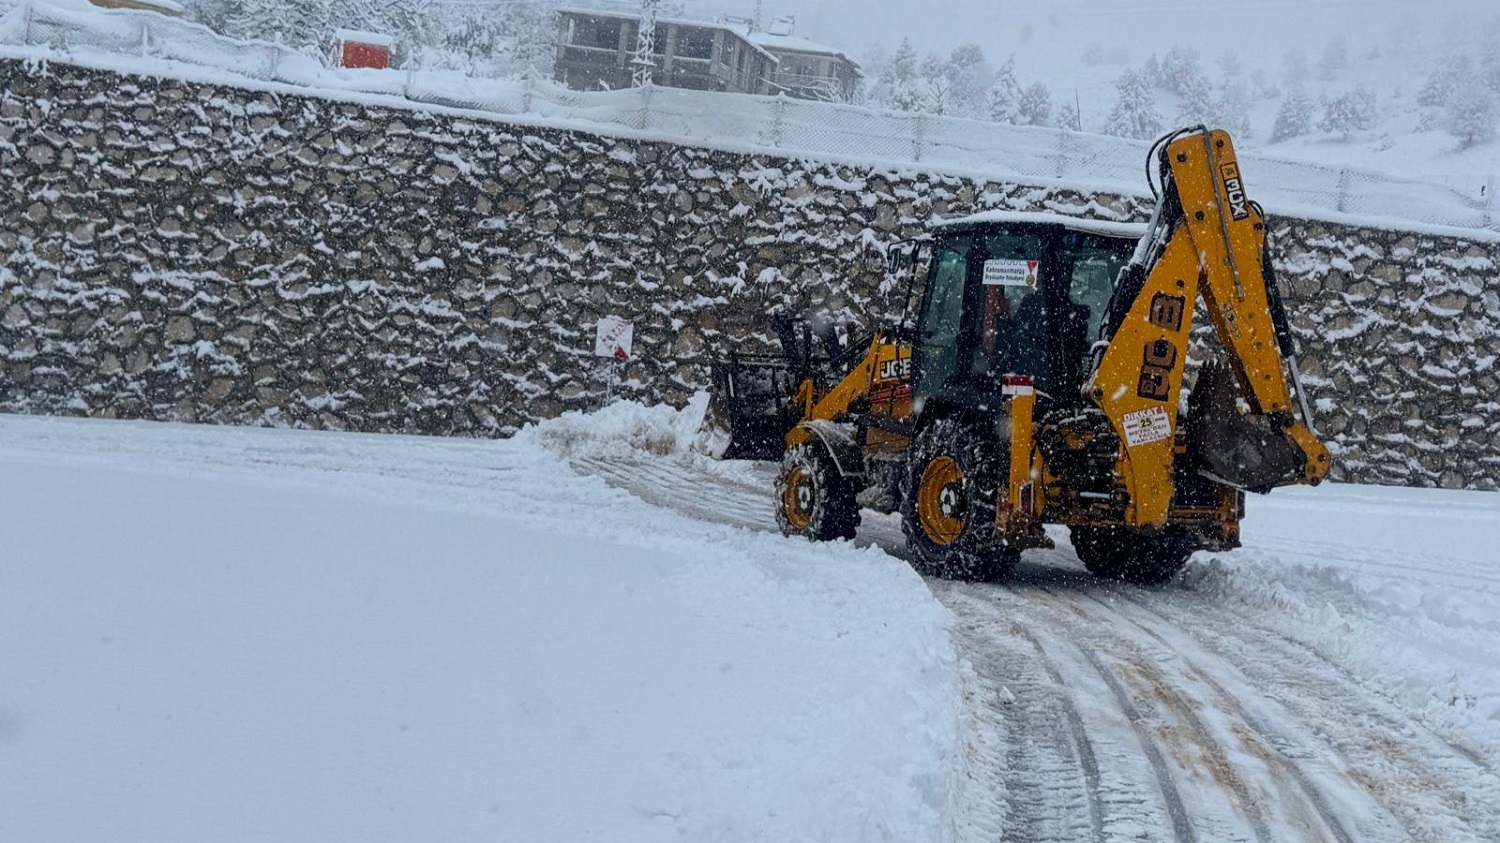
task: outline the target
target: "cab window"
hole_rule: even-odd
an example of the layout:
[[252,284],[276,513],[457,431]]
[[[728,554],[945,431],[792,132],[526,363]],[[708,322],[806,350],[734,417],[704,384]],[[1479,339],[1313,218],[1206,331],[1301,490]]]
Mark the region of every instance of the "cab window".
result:
[[1039,235],[989,235],[983,239],[983,262],[979,311],[979,341],[969,367],[975,375],[1027,374],[1041,381],[1047,374],[1046,332],[1047,310],[1040,279],[1045,269],[1045,243]]
[[951,383],[957,373],[957,358],[963,313],[964,295],[973,244],[971,237],[957,237],[940,243],[933,259],[932,280],[922,316],[916,366],[923,381],[935,386]]

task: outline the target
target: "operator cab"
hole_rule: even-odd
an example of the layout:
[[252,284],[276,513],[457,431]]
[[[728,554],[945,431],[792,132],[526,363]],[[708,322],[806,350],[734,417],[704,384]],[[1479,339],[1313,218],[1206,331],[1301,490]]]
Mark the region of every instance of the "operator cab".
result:
[[965,405],[976,396],[999,393],[1004,375],[1030,375],[1042,401],[1066,404],[1076,401],[1088,371],[1090,347],[1097,339],[1115,280],[1147,229],[1144,225],[1115,223],[1040,213],[990,212],[940,223],[936,228],[926,293],[920,306],[915,347],[916,396],[948,396]]

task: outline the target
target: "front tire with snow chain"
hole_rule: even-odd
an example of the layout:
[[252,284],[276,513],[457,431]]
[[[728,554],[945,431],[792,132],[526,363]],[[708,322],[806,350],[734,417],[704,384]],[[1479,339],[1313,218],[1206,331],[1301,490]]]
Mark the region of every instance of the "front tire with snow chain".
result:
[[994,528],[998,482],[1004,474],[1001,445],[977,426],[954,418],[940,418],[920,429],[909,450],[902,497],[902,523],[915,570],[926,576],[969,581],[986,581],[1004,577],[1017,562],[1020,554],[996,536]]
[[1191,535],[1180,529],[1171,527],[1150,536],[1126,528],[1074,527],[1069,530],[1075,551],[1089,572],[1098,577],[1119,580],[1140,585],[1159,585],[1171,579],[1186,563],[1198,546]]
[[826,447],[815,441],[795,445],[785,452],[776,484],[776,520],[783,534],[790,536],[800,535],[815,541],[854,539],[860,518],[855,483],[840,473]]

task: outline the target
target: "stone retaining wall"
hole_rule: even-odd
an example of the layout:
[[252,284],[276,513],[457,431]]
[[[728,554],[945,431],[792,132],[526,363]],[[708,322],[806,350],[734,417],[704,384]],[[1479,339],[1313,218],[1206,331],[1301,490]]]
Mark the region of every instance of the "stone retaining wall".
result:
[[[845,166],[507,124],[494,120],[0,59],[0,400],[1,411],[451,435],[504,435],[531,421],[597,405],[604,391],[603,368],[591,355],[596,318],[613,313],[636,322],[636,357],[622,370],[621,394],[679,404],[706,382],[706,359],[715,347],[761,345],[767,310],[784,307],[867,321],[899,309],[900,290],[882,289],[884,244],[923,232],[933,216],[991,208],[1058,211],[1115,219],[1143,219],[1141,199],[867,167]],[[1500,245],[1296,220],[1278,220],[1276,254],[1323,428],[1339,453],[1338,477],[1377,482],[1496,488],[1500,472],[1495,271]]]

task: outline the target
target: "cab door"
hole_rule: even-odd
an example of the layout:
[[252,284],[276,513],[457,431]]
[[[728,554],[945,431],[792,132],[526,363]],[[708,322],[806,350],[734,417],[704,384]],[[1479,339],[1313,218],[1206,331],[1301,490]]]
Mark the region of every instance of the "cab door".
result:
[[975,239],[967,234],[938,240],[934,250],[927,289],[920,313],[915,351],[914,391],[919,395],[930,395],[956,384],[962,377],[961,357],[966,294]]

